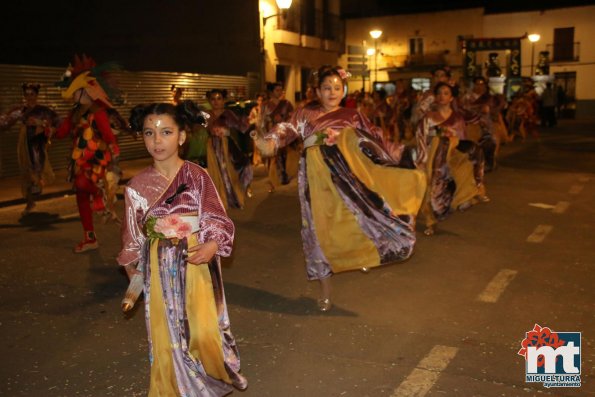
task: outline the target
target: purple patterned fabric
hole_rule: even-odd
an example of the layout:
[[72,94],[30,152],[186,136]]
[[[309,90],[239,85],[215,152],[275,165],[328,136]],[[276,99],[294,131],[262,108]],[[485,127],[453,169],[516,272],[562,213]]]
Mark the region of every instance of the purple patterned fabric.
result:
[[[126,188],[125,219],[122,236],[123,247],[117,261],[122,265],[141,261],[145,282],[145,314],[149,340],[150,356],[152,363],[152,349],[149,306],[151,290],[150,279],[150,241],[144,234],[144,224],[149,217],[162,217],[172,214],[196,214],[199,219],[198,242],[215,240],[219,246],[218,252],[208,265],[212,280],[226,369],[235,386],[243,390],[247,385],[247,380],[239,373],[240,367],[239,353],[230,329],[230,323],[224,294],[219,257],[230,255],[234,236],[234,225],[227,216],[213,184],[205,169],[186,161],[173,179],[169,181],[152,167],[147,168],[131,180]],[[177,384],[181,395],[190,397],[223,396],[232,390],[231,386],[207,375],[201,363],[188,352],[189,339],[185,297],[186,252],[187,240],[183,239],[175,246],[170,239],[159,240],[158,250],[159,274],[165,306]]]
[[[305,158],[310,150],[320,150],[324,160],[329,169],[334,185],[346,206],[354,213],[362,231],[377,247],[380,258],[380,265],[407,259],[412,253],[416,239],[414,230],[415,214],[395,215],[381,197],[369,189],[355,177],[337,146],[323,146],[306,147],[303,152],[298,174],[299,192],[302,220],[301,232],[306,263],[307,278],[311,280],[329,277],[333,272],[321,248],[316,235],[310,200],[310,195]],[[400,163],[387,152],[383,138],[382,130],[374,126],[368,119],[355,109],[341,108],[330,113],[323,112],[320,107],[297,109],[289,122],[280,123],[264,137],[274,140],[277,148],[286,146],[300,136],[304,140],[317,132],[331,128],[337,130],[348,128],[356,128],[360,150],[374,162],[387,166],[398,167]],[[369,263],[362,263],[361,267],[374,265]],[[400,182],[394,180],[395,186]]]

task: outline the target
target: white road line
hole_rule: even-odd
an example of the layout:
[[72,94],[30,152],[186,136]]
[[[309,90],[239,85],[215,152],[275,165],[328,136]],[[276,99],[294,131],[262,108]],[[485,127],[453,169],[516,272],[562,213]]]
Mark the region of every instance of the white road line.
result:
[[582,185],[572,185],[568,193],[573,195],[577,195],[583,190],[584,186]]
[[518,272],[515,270],[506,269],[502,269],[488,284],[484,290],[479,294],[477,299],[480,301],[490,303],[495,303],[508,285],[516,275]]
[[565,212],[568,208],[570,204],[570,203],[565,201],[561,201],[556,204],[557,205],[553,208],[552,212],[557,214],[561,214]]
[[537,243],[541,243],[545,238],[552,230],[554,226],[548,225],[538,225],[530,236],[529,235],[526,241],[528,242]]
[[391,397],[404,397],[414,396],[421,397],[428,393],[435,383],[443,371],[458,352],[457,348],[445,346],[435,345],[426,357],[422,359],[417,366],[399,386],[392,392]]
[[529,207],[530,206],[543,209],[551,209],[555,208],[555,205],[548,204],[542,203],[529,203]]

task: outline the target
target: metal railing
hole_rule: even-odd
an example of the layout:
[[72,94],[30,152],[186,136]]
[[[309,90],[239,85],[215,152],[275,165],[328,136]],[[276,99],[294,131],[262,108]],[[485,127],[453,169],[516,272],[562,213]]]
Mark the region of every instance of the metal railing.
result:
[[571,46],[570,43],[563,43],[559,44],[555,43],[546,45],[546,49],[550,54],[550,62],[578,62],[580,59],[580,42],[573,42]]

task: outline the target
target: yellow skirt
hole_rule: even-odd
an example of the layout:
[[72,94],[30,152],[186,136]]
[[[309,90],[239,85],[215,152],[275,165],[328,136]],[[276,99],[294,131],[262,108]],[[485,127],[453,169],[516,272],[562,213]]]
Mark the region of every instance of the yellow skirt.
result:
[[[307,176],[311,200],[311,208],[314,228],[318,242],[334,273],[358,269],[364,266],[371,267],[380,266],[380,257],[375,244],[362,230],[357,218],[365,215],[353,213],[347,206],[336,188],[319,146],[314,146],[307,149],[306,162]],[[422,171],[377,165],[363,154],[359,146],[357,133],[352,129],[344,129],[337,139],[337,146],[355,177],[369,189],[377,194],[391,210],[391,215],[408,215],[415,216],[421,206],[426,186],[425,176]]]
[[[210,272],[207,264],[196,265],[188,263],[186,270],[186,289],[185,293],[189,332],[188,349],[191,356],[202,364],[207,374],[212,377],[231,384],[231,380],[225,368],[221,336],[219,329],[217,309]],[[180,395],[176,379],[176,375],[174,367],[173,350],[182,348],[172,343],[159,272],[158,244],[160,240],[153,240],[151,244],[150,259],[150,281],[151,285],[149,305],[150,315],[150,330],[153,361],[151,367],[151,373],[149,397],[167,397]],[[188,248],[198,244],[195,234],[188,239]]]

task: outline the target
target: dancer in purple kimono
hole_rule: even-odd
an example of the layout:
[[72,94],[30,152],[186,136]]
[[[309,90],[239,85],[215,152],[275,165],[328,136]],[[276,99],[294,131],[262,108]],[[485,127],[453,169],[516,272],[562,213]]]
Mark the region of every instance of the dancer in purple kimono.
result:
[[446,82],[439,82],[434,89],[434,101],[435,109],[426,113],[421,120],[416,131],[417,147],[417,160],[418,167],[426,172],[428,185],[422,209],[426,227],[423,233],[429,236],[434,234],[437,222],[446,218],[453,209],[465,210],[477,202],[486,202],[490,200],[485,194],[485,187],[483,183],[484,165],[483,152],[478,144],[466,139],[465,131],[466,125],[463,115],[452,108],[452,104],[457,94],[457,90]]
[[220,256],[230,256],[234,235],[234,225],[227,215],[212,181],[206,171],[196,164],[182,160],[177,152],[185,140],[187,127],[203,120],[200,112],[189,100],[177,106],[165,103],[134,107],[130,119],[131,128],[141,132],[148,151],[154,159],[154,164],[141,172],[130,181],[125,190],[125,221],[122,234],[123,247],[118,257],[119,264],[124,266],[129,276],[141,271],[144,277],[145,312],[150,351],[151,375],[149,396],[211,397],[228,395],[233,389],[232,385],[241,390],[247,388],[247,381],[241,374],[238,350],[231,332],[221,276]]
[[226,208],[243,208],[245,204],[245,198],[251,196],[250,184],[253,178],[253,170],[250,158],[240,149],[239,140],[239,135],[244,133],[249,129],[248,118],[240,118],[232,111],[225,108],[226,90],[214,89],[207,93],[207,97],[212,108],[209,112],[208,128],[209,136],[207,143],[207,166],[209,173]]
[[60,122],[59,116],[50,108],[37,103],[40,88],[40,84],[28,83],[22,83],[24,104],[14,107],[6,115],[0,115],[0,130],[8,129],[20,120],[21,126],[18,139],[17,154],[21,176],[21,189],[27,205],[21,215],[27,215],[35,206],[35,200],[42,192],[44,186],[53,182],[54,174],[50,164],[47,149],[51,136]]
[[347,73],[339,67],[323,66],[318,72],[317,94],[321,102],[320,106],[299,108],[288,122],[280,123],[263,137],[255,135],[256,144],[264,155],[270,156],[296,139],[303,138],[304,145],[299,168],[298,179],[302,218],[302,236],[308,280],[320,280],[321,294],[318,305],[321,312],[331,309],[330,278],[334,273],[378,266],[407,259],[412,255],[415,242],[415,215],[419,210],[425,190],[425,179],[422,171],[400,167],[405,161],[401,145],[382,141],[382,132],[355,109],[341,108],[340,103],[344,96]]

